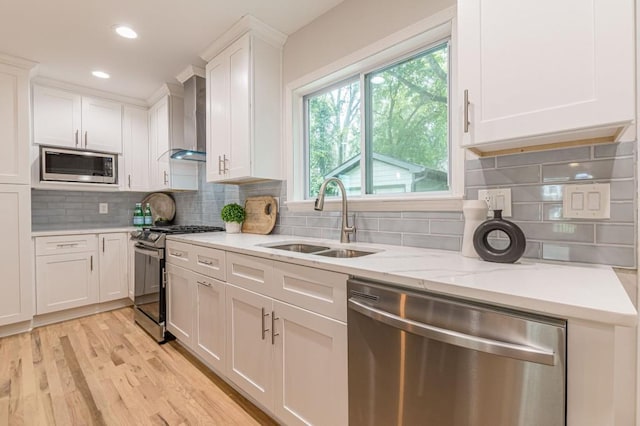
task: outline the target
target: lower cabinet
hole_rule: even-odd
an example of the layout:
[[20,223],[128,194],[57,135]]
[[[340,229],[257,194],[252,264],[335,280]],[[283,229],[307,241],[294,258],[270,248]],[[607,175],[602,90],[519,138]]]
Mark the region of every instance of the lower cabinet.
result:
[[126,233],[107,233],[99,234],[65,235],[35,238],[36,258],[36,313],[39,315],[92,304],[126,298],[128,294],[128,246]]
[[180,341],[195,352],[212,367],[222,374],[225,370],[224,357],[225,337],[225,286],[223,282],[171,264],[167,264],[167,329]]
[[103,302],[120,299],[128,297],[129,289],[128,278],[128,236],[124,233],[99,234],[99,248],[100,292],[99,301]]
[[347,424],[347,331],[346,324],[232,285],[227,284],[227,341],[228,377],[257,401],[272,411],[280,420],[289,425],[299,424],[336,425]]
[[40,256],[36,257],[37,314],[43,314],[86,305],[97,303],[99,296],[97,262],[97,252],[85,252]]
[[[181,343],[189,348],[227,380],[232,383],[285,425],[346,425],[348,420],[347,353],[346,298],[346,275],[245,255],[170,240],[167,245],[167,328]],[[216,278],[195,271],[201,257],[208,267],[205,271]]]

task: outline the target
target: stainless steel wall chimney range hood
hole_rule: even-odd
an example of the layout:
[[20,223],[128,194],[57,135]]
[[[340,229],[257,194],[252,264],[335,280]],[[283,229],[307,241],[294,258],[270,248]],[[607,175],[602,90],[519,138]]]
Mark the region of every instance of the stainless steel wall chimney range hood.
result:
[[194,75],[183,82],[184,94],[184,138],[185,146],[195,146],[196,150],[180,149],[174,150],[171,154],[171,158],[175,160],[184,160],[206,162],[206,83],[205,79],[196,75]]

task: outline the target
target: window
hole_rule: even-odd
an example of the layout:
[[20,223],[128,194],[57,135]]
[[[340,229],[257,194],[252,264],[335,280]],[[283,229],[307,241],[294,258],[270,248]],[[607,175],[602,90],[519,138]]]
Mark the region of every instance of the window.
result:
[[450,188],[449,73],[449,42],[445,41],[369,72],[363,72],[307,95],[303,97],[304,112],[305,198],[315,198],[323,180],[330,177],[341,178],[350,196],[387,195],[401,193],[447,192]]

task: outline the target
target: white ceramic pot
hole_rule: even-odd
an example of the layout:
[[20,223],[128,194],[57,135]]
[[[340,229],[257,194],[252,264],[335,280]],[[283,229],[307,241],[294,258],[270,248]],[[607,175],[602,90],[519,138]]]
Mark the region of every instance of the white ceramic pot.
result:
[[241,233],[241,231],[242,223],[234,222],[225,222],[225,228],[227,233]]

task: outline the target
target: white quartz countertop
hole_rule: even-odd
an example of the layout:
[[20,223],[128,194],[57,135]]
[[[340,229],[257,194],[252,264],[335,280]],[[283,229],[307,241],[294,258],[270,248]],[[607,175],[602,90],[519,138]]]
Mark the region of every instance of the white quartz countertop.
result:
[[[634,326],[637,321],[637,312],[612,268],[607,266],[540,263],[524,259],[515,264],[503,264],[486,262],[479,259],[467,258],[456,252],[397,246],[357,243],[343,245],[336,241],[276,235],[234,234],[219,232],[168,236],[168,240],[178,241],[344,273],[364,278],[383,281],[412,289],[425,290],[567,319],[577,319],[624,326]],[[380,250],[376,253],[358,258],[344,259],[292,252],[265,247],[280,242],[302,242],[355,249]]]
[[121,227],[99,228],[82,229],[64,230],[36,231],[31,233],[31,237],[42,237],[48,236],[71,235],[94,234],[106,233],[110,233],[129,232],[138,229],[132,226],[127,227]]

